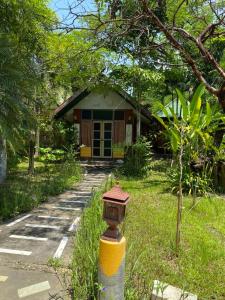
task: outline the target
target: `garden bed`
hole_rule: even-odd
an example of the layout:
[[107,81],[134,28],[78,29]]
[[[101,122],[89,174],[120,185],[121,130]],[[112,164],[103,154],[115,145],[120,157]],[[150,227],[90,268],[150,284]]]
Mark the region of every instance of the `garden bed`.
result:
[[81,170],[79,164],[75,162],[70,162],[51,164],[46,164],[38,162],[35,163],[35,175],[27,175],[27,162],[23,162],[14,170],[10,172],[6,181],[4,184],[0,185],[0,218],[4,220],[8,218],[13,217],[20,213],[26,212],[37,206],[42,202],[46,201],[49,196],[59,194],[72,185],[81,178]]

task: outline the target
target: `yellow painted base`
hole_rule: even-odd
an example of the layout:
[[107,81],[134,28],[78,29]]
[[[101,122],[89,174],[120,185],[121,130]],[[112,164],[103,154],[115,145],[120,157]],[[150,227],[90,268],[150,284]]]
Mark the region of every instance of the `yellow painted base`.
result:
[[115,242],[104,240],[105,239],[100,239],[99,259],[99,263],[101,270],[105,276],[112,276],[117,273],[125,256],[126,240],[123,236],[120,242]]
[[118,148],[119,149],[116,148],[114,149],[113,150],[113,158],[124,158],[124,149]]
[[91,158],[92,154],[91,147],[81,147],[80,150],[80,156],[83,157]]

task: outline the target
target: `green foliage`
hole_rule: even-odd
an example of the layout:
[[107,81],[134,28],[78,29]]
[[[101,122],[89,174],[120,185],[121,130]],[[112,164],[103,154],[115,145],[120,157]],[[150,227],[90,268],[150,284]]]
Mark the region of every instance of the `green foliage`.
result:
[[75,125],[73,125],[63,122],[51,122],[47,128],[42,123],[41,130],[41,144],[48,147],[40,147],[40,155],[37,160],[47,163],[50,162],[58,162],[66,160],[69,161],[74,161],[76,158],[77,137],[77,133]]
[[56,270],[61,267],[63,266],[62,260],[58,258],[50,258],[48,261],[48,265],[50,266],[55,270]]
[[160,91],[158,90],[163,89],[164,81],[164,77],[163,73],[156,70],[139,66],[137,62],[131,66],[121,65],[114,67],[110,75],[111,80],[125,90],[130,90],[133,97],[141,104],[148,103],[152,102],[152,98],[157,96],[158,98]]
[[63,161],[65,158],[65,151],[61,149],[53,149],[49,147],[47,148],[40,148],[40,157],[39,155],[38,160],[45,163],[58,162]]
[[12,172],[5,183],[0,186],[0,218],[5,219],[16,216],[17,214],[28,211],[35,207],[42,202],[46,201],[48,196],[58,194],[62,192],[67,188],[69,188],[72,184],[80,179],[81,175],[81,171],[79,166],[76,162],[70,163],[66,163],[60,164],[55,164],[43,165],[39,164],[36,168],[36,172],[34,176],[27,176],[27,164],[19,171],[17,170]]
[[[183,152],[182,157],[184,166],[183,167],[183,180],[182,178],[184,192],[191,193],[195,190],[197,194],[203,192],[203,188],[206,191],[212,187],[210,185],[207,190],[206,186],[211,182],[211,172],[209,172],[210,168],[208,168],[205,161],[208,153],[213,151],[217,152],[214,141],[215,132],[221,128],[221,122],[225,123],[225,118],[216,105],[212,106],[208,101],[204,107],[201,98],[204,92],[204,86],[200,85],[194,93],[190,101],[177,89],[178,100],[182,113],[180,119],[172,108],[167,109],[161,105],[161,109],[166,117],[167,121],[155,114],[155,118],[163,125],[166,130],[167,135],[170,141],[170,147],[177,161],[177,156],[181,147],[183,148]],[[202,171],[199,173],[194,175],[194,171],[191,167],[192,164],[198,164],[200,160],[202,163]],[[178,187],[178,174],[172,177],[173,189],[176,190],[175,181]],[[208,171],[208,180],[206,177]],[[180,171],[175,168],[176,172]],[[203,178],[197,178],[201,176]]]
[[[224,80],[223,76],[218,76],[215,65],[207,58],[198,46],[197,39],[204,33],[208,33],[207,37],[204,41],[204,46],[217,61],[221,67],[224,63],[223,51],[221,51],[224,37],[223,30],[223,26],[220,22],[216,23],[216,19],[223,15],[224,11],[224,5],[223,0],[215,1],[188,1],[174,2],[173,0],[157,1],[148,1],[143,4],[143,2],[130,0],[112,1],[106,0],[102,2],[109,7],[106,13],[101,12],[102,19],[109,19],[109,11],[111,18],[117,19],[117,22],[108,22],[101,27],[100,17],[96,15],[96,19],[99,20],[98,35],[98,39],[105,44],[111,49],[125,57],[133,56],[138,61],[150,69],[153,68],[158,71],[165,72],[178,69],[182,69],[184,77],[177,80],[182,83],[184,78],[195,85],[199,78],[195,71],[195,76],[191,78],[190,73],[186,65],[187,62],[191,68],[194,64],[209,83],[215,84],[215,79],[218,87]],[[191,64],[182,53],[184,52],[193,59]],[[215,31],[209,33],[207,29],[211,28],[211,24]],[[178,50],[176,45],[180,44],[183,49]],[[168,34],[164,34],[166,30]],[[173,81],[173,77],[169,78]],[[221,42],[214,42],[218,40]]]
[[46,122],[42,122],[40,125],[40,142],[43,147],[47,147],[47,148],[51,147],[54,148],[62,148],[66,150],[67,149],[71,146],[76,147],[77,145],[76,140],[77,142],[77,134],[75,126],[66,122],[60,121],[59,120],[55,121],[50,121],[49,118]]
[[39,54],[41,49],[45,47],[45,39],[48,32],[56,20],[55,15],[47,6],[46,2],[41,0],[21,1],[17,0],[13,1],[2,0],[0,4],[0,13],[1,17],[0,32],[0,61],[1,59],[0,72],[1,79],[0,86],[0,135],[13,147],[17,146],[21,148],[26,135],[29,130],[34,128],[36,124],[36,118],[31,114],[34,90],[40,82],[40,58]]
[[16,169],[19,163],[21,163],[22,159],[23,159],[23,155],[18,153],[14,151],[9,147],[8,146],[7,153],[7,165],[9,170]]
[[140,137],[136,142],[136,143],[128,147],[127,147],[125,155],[125,160],[123,165],[120,170],[121,173],[126,176],[131,177],[141,177],[146,176],[150,167],[151,153],[151,143],[144,137]]
[[103,56],[107,54],[107,51],[103,48],[93,51],[91,51],[94,46],[95,39],[87,32],[83,31],[73,31],[66,34],[53,33],[48,35],[47,42],[47,46],[43,54],[45,60],[46,68],[51,70],[52,76],[55,84],[76,90],[80,88],[86,88],[96,84],[96,80],[106,66],[107,63]]
[[[189,165],[183,167],[183,174],[182,183],[183,191],[188,194],[190,195],[199,196],[205,195],[210,192],[214,190],[212,174],[213,166],[209,163],[204,164],[206,165],[202,165],[202,169],[197,172],[190,169]],[[168,176],[170,179],[172,187],[172,192],[178,193],[179,171],[175,166],[174,166],[168,171]]]
[[27,109],[25,104],[22,100],[23,92],[23,87],[24,79],[22,80],[24,73],[29,71],[24,67],[23,63],[17,61],[17,57],[15,57],[14,50],[16,45],[14,41],[12,41],[9,35],[3,34],[0,33],[0,58],[1,62],[0,69],[0,74],[1,78],[0,85],[0,136],[8,141],[8,144],[12,147],[22,143],[23,139],[20,137],[24,136],[23,125],[24,120],[26,115],[26,126],[31,125],[31,115]]

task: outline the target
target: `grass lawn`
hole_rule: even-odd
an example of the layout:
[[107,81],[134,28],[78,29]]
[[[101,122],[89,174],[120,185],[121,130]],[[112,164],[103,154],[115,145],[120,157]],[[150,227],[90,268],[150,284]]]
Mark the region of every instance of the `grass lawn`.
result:
[[176,197],[170,193],[168,178],[165,171],[169,169],[165,161],[155,161],[149,177],[143,180],[121,178],[120,183],[123,188],[130,193],[131,200],[128,206],[126,221],[123,227],[124,234],[127,239],[126,280],[126,299],[149,299],[153,280],[158,279],[165,282],[185,289],[198,295],[198,299],[213,299],[220,300],[225,299],[225,199],[215,195],[216,196],[198,198],[198,204],[194,209],[190,209],[192,201],[190,197],[184,197],[181,250],[178,259],[174,252],[176,223],[177,201]]
[[[153,280],[157,279],[198,295],[198,300],[225,300],[225,199],[215,195],[208,197],[197,198],[198,203],[195,208],[191,209],[192,200],[190,196],[184,198],[182,237],[181,248],[179,258],[175,254],[175,238],[177,203],[176,197],[170,193],[170,185],[167,174],[170,170],[167,161],[153,161],[153,166],[148,177],[142,180],[138,179],[119,178],[122,188],[130,193],[131,200],[128,206],[126,220],[122,227],[127,242],[125,300],[149,300],[150,298]],[[102,196],[99,192],[94,198],[89,207],[85,209],[75,241],[72,265],[73,278],[72,283],[74,294],[74,299],[84,300],[97,298],[99,288],[97,276],[99,238],[106,225],[102,218]]]
[[32,176],[27,174],[28,162],[22,162],[15,170],[11,170],[8,175],[6,182],[0,186],[0,219],[6,219],[14,216],[20,213],[29,211],[40,203],[46,201],[47,197],[51,195],[55,195],[60,193],[71,186],[75,182],[79,180],[81,176],[81,171],[79,166],[76,162],[70,163],[69,162],[58,164],[50,164],[46,165],[40,162],[35,162],[35,174]]

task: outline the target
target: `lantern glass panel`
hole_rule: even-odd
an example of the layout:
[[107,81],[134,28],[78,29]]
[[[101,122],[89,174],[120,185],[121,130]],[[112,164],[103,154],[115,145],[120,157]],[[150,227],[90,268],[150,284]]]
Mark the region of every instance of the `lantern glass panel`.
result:
[[108,213],[107,214],[110,219],[113,220],[117,221],[118,219],[118,209],[117,207],[109,206],[107,210],[108,210]]

